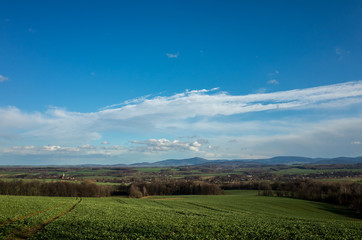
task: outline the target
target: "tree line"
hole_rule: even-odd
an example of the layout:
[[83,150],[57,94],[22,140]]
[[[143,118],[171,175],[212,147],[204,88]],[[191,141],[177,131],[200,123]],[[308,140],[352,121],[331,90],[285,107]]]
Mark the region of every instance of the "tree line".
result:
[[190,181],[169,181],[148,183],[146,182],[139,182],[128,185],[119,185],[118,187],[103,185],[98,185],[92,182],[86,181],[79,183],[60,181],[54,182],[26,181],[0,181],[0,195],[44,196],[71,197],[105,197],[115,195],[126,195],[130,197],[140,198],[140,197],[156,195],[214,195],[223,194],[223,190],[240,189],[259,190],[259,195],[297,198],[316,201],[320,201],[335,204],[344,205],[359,212],[362,210],[362,185],[357,183],[341,183],[319,182],[308,180],[300,180],[285,182],[275,182],[273,183],[265,181],[255,182],[250,181],[244,182],[224,184],[223,185]]
[[189,194],[198,195],[211,195],[222,194],[222,190],[218,185],[206,183],[196,183],[188,181],[181,181],[159,182],[149,183],[143,182],[133,183],[129,185],[119,185],[118,187],[106,185],[98,185],[92,182],[86,181],[79,183],[60,181],[54,182],[26,181],[18,180],[20,181],[0,181],[0,195],[7,195],[38,196],[74,197],[105,197],[115,195],[127,195],[131,197],[139,198],[144,196],[155,195],[191,195]]
[[222,185],[222,189],[228,190],[229,189],[250,189],[259,190],[259,195],[269,196],[286,197],[296,198],[308,200],[325,202],[335,204],[347,206],[352,209],[360,213],[362,210],[362,185],[357,183],[342,183],[322,182],[318,182],[311,180],[295,180],[297,181],[281,182],[277,182],[271,183],[266,181],[260,182],[243,182],[232,184],[228,184]]
[[197,183],[190,181],[169,181],[165,182],[161,182],[147,183],[145,182],[133,183],[126,188],[124,187],[119,191],[125,193],[125,189],[130,197],[138,198],[146,196],[159,195],[218,195],[223,194],[223,190],[219,186],[215,184],[203,183]]
[[110,196],[115,189],[111,186],[101,185],[97,185],[94,183],[86,181],[79,183],[66,182],[62,181],[52,182],[28,181],[0,181],[0,195],[11,195],[34,196],[45,196],[68,197],[103,197]]

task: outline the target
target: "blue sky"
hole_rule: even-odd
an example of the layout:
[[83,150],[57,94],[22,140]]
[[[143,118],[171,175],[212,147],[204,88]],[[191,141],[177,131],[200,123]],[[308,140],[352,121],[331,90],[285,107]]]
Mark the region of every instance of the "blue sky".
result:
[[212,159],[259,158],[283,155],[294,155],[316,157],[362,156],[362,1],[345,1],[37,1],[0,1],[0,164],[30,164],[127,163],[199,156]]

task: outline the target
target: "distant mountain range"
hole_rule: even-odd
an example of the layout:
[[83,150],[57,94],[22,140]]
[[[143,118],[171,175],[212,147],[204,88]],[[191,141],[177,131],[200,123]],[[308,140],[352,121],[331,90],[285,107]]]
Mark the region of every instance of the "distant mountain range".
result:
[[[268,158],[262,159],[239,159],[227,160],[223,159],[219,160],[209,160],[202,158],[198,157],[183,159],[169,159],[155,162],[151,163],[149,162],[145,162],[130,164],[116,164],[112,165],[92,164],[71,165],[63,166],[64,167],[76,167],[87,168],[110,167],[169,167],[201,165],[214,166],[248,166],[273,165],[286,164],[284,165],[299,164],[321,165],[326,164],[362,164],[362,156],[358,157],[349,157],[327,158],[314,158],[291,156],[279,156],[277,157]],[[60,166],[58,165],[46,165],[50,167]]]
[[[130,164],[130,166],[135,166],[133,167],[140,166],[181,166],[198,165],[207,163],[212,162],[214,162],[214,160],[208,160],[203,158],[195,157],[194,158],[182,159],[171,159],[160,161],[159,161],[152,163],[145,162],[141,163]],[[215,161],[219,161],[221,160],[217,160]]]
[[179,166],[202,165],[264,165],[269,165],[288,164],[286,165],[295,164],[353,164],[362,163],[362,157],[349,157],[327,158],[312,158],[292,156],[280,156],[276,157],[263,159],[258,159],[254,160],[248,159],[221,160],[209,160],[202,158],[197,157],[185,159],[169,159],[161,161],[150,163],[147,162],[131,164],[127,166],[136,167],[166,167]]

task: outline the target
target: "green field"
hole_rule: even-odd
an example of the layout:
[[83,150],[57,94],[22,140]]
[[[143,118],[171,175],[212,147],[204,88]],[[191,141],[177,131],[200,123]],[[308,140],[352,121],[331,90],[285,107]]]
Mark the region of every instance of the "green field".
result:
[[163,170],[178,171],[179,171],[178,169],[174,168],[158,167],[150,167],[146,168],[135,168],[141,172],[150,173],[160,173],[162,169]]
[[208,196],[162,196],[139,199],[122,198],[118,197],[102,198],[83,198],[81,202],[73,198],[39,197],[7,196],[0,196],[0,239],[26,238],[35,239],[258,239],[262,238],[273,239],[362,239],[362,220],[346,216],[347,210],[328,204],[294,199],[271,197],[257,196],[257,191],[234,191],[226,191],[226,195]]
[[276,171],[273,171],[273,173],[280,174],[306,174],[321,173],[340,172],[362,172],[362,169],[323,169],[306,169],[294,168],[290,168],[288,169],[284,169]]
[[0,239],[13,239],[17,236],[25,236],[33,234],[38,230],[46,223],[53,220],[56,217],[66,212],[79,202],[73,198],[40,197],[5,196],[0,196]]

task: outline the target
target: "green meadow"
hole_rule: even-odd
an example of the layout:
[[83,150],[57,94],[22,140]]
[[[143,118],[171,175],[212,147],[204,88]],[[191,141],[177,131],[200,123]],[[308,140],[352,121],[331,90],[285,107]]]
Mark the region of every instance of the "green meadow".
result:
[[258,196],[257,191],[241,190],[225,191],[225,195],[171,196],[159,196],[137,199],[118,197],[77,199],[73,198],[6,196],[0,196],[1,205],[0,210],[0,239],[26,238],[35,239],[362,239],[362,221],[346,209],[323,203],[296,199]]

